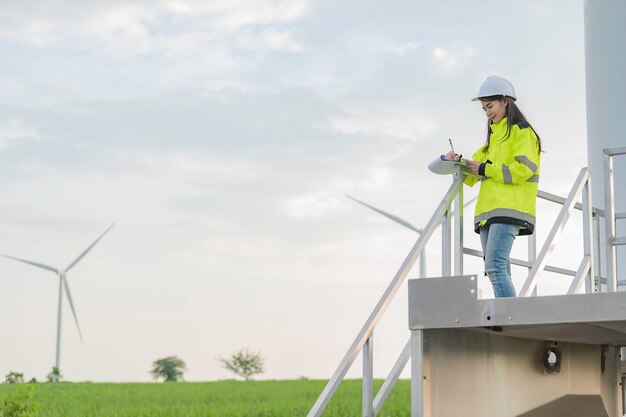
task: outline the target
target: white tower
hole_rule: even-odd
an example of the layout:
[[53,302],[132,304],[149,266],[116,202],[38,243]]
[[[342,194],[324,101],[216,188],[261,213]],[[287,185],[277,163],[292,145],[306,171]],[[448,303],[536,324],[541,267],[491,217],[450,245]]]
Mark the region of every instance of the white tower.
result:
[[[626,147],[626,0],[585,0],[584,6],[587,118],[587,140],[588,163],[592,173],[593,206],[604,209],[604,148]],[[626,156],[617,156],[615,160],[614,178],[615,182],[615,212],[626,212]],[[623,247],[617,246],[617,266],[618,278],[626,279],[626,258]],[[626,236],[626,228],[622,221],[617,220],[617,236]],[[604,227],[601,232],[603,239],[601,245],[604,254],[605,244]],[[602,256],[602,276],[606,271],[606,262]]]

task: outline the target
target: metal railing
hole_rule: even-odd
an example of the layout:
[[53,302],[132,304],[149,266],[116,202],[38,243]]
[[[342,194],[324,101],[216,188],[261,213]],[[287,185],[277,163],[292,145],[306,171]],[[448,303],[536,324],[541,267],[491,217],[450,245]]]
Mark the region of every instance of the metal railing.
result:
[[[483,257],[483,252],[463,247],[463,182],[466,176],[458,166],[453,173],[453,182],[388,287],[308,414],[308,417],[320,417],[361,350],[363,354],[362,416],[373,417],[377,415],[411,357],[411,339],[408,340],[376,396],[373,390],[373,351],[374,329],[417,260],[438,226],[442,225],[442,276],[463,275],[463,254]],[[528,268],[530,273],[519,294],[525,297],[536,295],[536,285],[542,271],[554,272],[574,277],[567,293],[573,293],[579,290],[584,279],[586,292],[598,291],[600,287],[600,272],[594,266],[600,262],[594,262],[599,256],[599,237],[594,240],[599,234],[599,218],[605,214],[602,210],[592,207],[590,173],[589,168],[582,168],[566,199],[540,190],[538,197],[563,205],[541,251],[536,255],[536,238],[531,234],[528,245],[528,261],[512,258],[510,263]],[[583,210],[583,258],[577,271],[546,265],[547,258],[553,250],[559,236],[574,209]],[[615,238],[614,227],[610,230],[607,224],[607,235],[614,246],[626,244],[626,238]],[[626,148],[609,150],[609,165],[612,174],[612,156],[626,154]],[[626,218],[626,214],[614,214],[610,205],[605,218]],[[612,179],[610,191],[605,194],[613,197]],[[582,193],[582,204],[575,201]],[[612,280],[607,272],[607,282]]]
[[591,194],[590,168],[582,168],[576,181],[564,203],[562,208],[537,258],[532,267],[528,277],[520,292],[520,296],[529,297],[536,286],[541,273],[545,269],[547,257],[553,250],[557,240],[575,206],[577,197],[582,193],[583,227],[583,240],[584,254],[567,294],[576,293],[584,277],[586,284],[586,292],[590,292],[593,284],[595,271],[594,266],[593,238]]
[[[450,227],[450,217],[449,213],[453,200],[457,199],[455,212],[457,235],[462,240],[462,199],[462,189],[465,176],[458,168],[453,175],[453,183],[440,203],[388,287],[345,355],[339,366],[328,382],[308,414],[308,417],[319,417],[322,413],[361,350],[363,350],[363,417],[374,417],[379,411],[410,357],[410,344],[406,345],[392,369],[389,376],[374,399],[373,392],[373,330],[422,252],[426,244],[441,221],[444,228],[444,233],[449,233]],[[457,262],[457,269],[463,252],[459,251],[455,255]],[[451,259],[449,253],[444,263],[449,263]]]
[[[537,258],[536,234],[528,235],[528,259],[526,260],[515,258],[510,258],[510,263],[519,266],[526,267],[530,273],[534,265]],[[594,238],[595,259],[600,259],[600,236],[598,232],[600,228],[600,219],[604,217],[604,210],[592,206],[591,213],[593,228],[591,234]],[[606,278],[601,276],[601,262],[594,262],[595,272],[593,276],[592,288],[586,288],[586,292],[596,292],[601,290],[600,283],[602,282],[606,283]],[[562,205],[566,203],[568,199],[539,189],[537,197],[546,201]],[[577,275],[577,271],[551,265],[545,265],[542,270],[572,277]],[[466,247],[463,247],[464,254],[481,258],[485,255],[482,251]],[[572,208],[576,210],[583,211],[583,204],[577,201]],[[536,285],[532,294],[536,296]],[[626,281],[620,281],[620,284],[626,284]]]
[[[567,293],[575,293],[579,288],[582,276],[587,277],[585,292],[599,291],[599,272],[594,269],[594,259],[600,256],[598,251],[592,256],[594,246],[599,248],[599,241],[594,245],[594,236],[598,235],[593,231],[597,229],[601,210],[591,207],[591,193],[590,172],[588,168],[583,168],[567,198],[563,198],[544,191],[538,191],[538,198],[563,205],[539,255],[536,252],[536,234],[530,235],[528,241],[528,261],[510,257],[511,264],[525,267],[529,269],[529,275],[522,288],[519,295],[524,297],[536,295],[536,285],[542,271],[546,271],[575,277]],[[583,210],[583,228],[584,256],[580,266],[576,271],[546,264],[547,256],[553,251],[557,239],[574,209]],[[462,248],[465,254],[482,258],[485,254],[481,251],[469,248]],[[577,203],[576,200],[581,193],[583,194],[583,203]]]
[[626,213],[615,213],[614,198],[614,156],[626,155],[626,147],[621,148],[609,148],[603,149],[604,155],[605,201],[605,219],[606,241],[607,245],[606,249],[607,265],[607,286],[609,291],[616,291],[619,283],[617,279],[616,250],[618,245],[626,245],[626,237],[616,237],[616,220],[626,218]]

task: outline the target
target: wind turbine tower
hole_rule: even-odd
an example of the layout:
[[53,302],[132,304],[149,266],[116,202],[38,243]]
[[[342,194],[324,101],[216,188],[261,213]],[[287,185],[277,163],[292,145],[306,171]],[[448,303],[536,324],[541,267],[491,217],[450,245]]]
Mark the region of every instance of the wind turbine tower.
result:
[[60,370],[61,333],[62,323],[63,292],[65,292],[71,309],[81,342],[82,342],[82,335],[76,313],[67,278],[67,274],[71,268],[73,268],[114,226],[114,222],[90,245],[75,259],[64,269],[60,269],[38,262],[23,259],[4,254],[0,254],[1,256],[31,265],[40,268],[53,272],[58,275],[59,279],[58,307],[57,320],[56,358],[55,363],[55,367]]

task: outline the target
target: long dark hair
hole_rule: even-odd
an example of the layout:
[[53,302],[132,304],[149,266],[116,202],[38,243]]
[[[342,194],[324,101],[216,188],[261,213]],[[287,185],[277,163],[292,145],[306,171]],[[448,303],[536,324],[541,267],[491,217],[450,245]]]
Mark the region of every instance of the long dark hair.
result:
[[[537,137],[537,145],[538,153],[542,152],[541,139],[535,130],[534,130],[512,98],[507,96],[498,95],[496,96],[491,96],[482,98],[479,100],[488,102],[502,100],[506,103],[506,108],[507,128],[505,138],[509,137],[512,126],[521,122],[523,124],[531,128]],[[486,153],[489,150],[490,130],[491,121],[487,120],[487,137],[485,145],[482,150]]]

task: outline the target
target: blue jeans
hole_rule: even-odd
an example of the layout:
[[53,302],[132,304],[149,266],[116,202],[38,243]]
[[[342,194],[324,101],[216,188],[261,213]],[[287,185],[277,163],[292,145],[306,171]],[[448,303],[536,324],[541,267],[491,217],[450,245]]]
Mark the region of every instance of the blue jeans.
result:
[[511,268],[509,258],[513,243],[519,232],[520,226],[511,224],[495,223],[487,227],[480,228],[480,236],[482,248],[485,255],[485,271],[491,282],[496,297],[516,297],[516,292],[511,277]]

